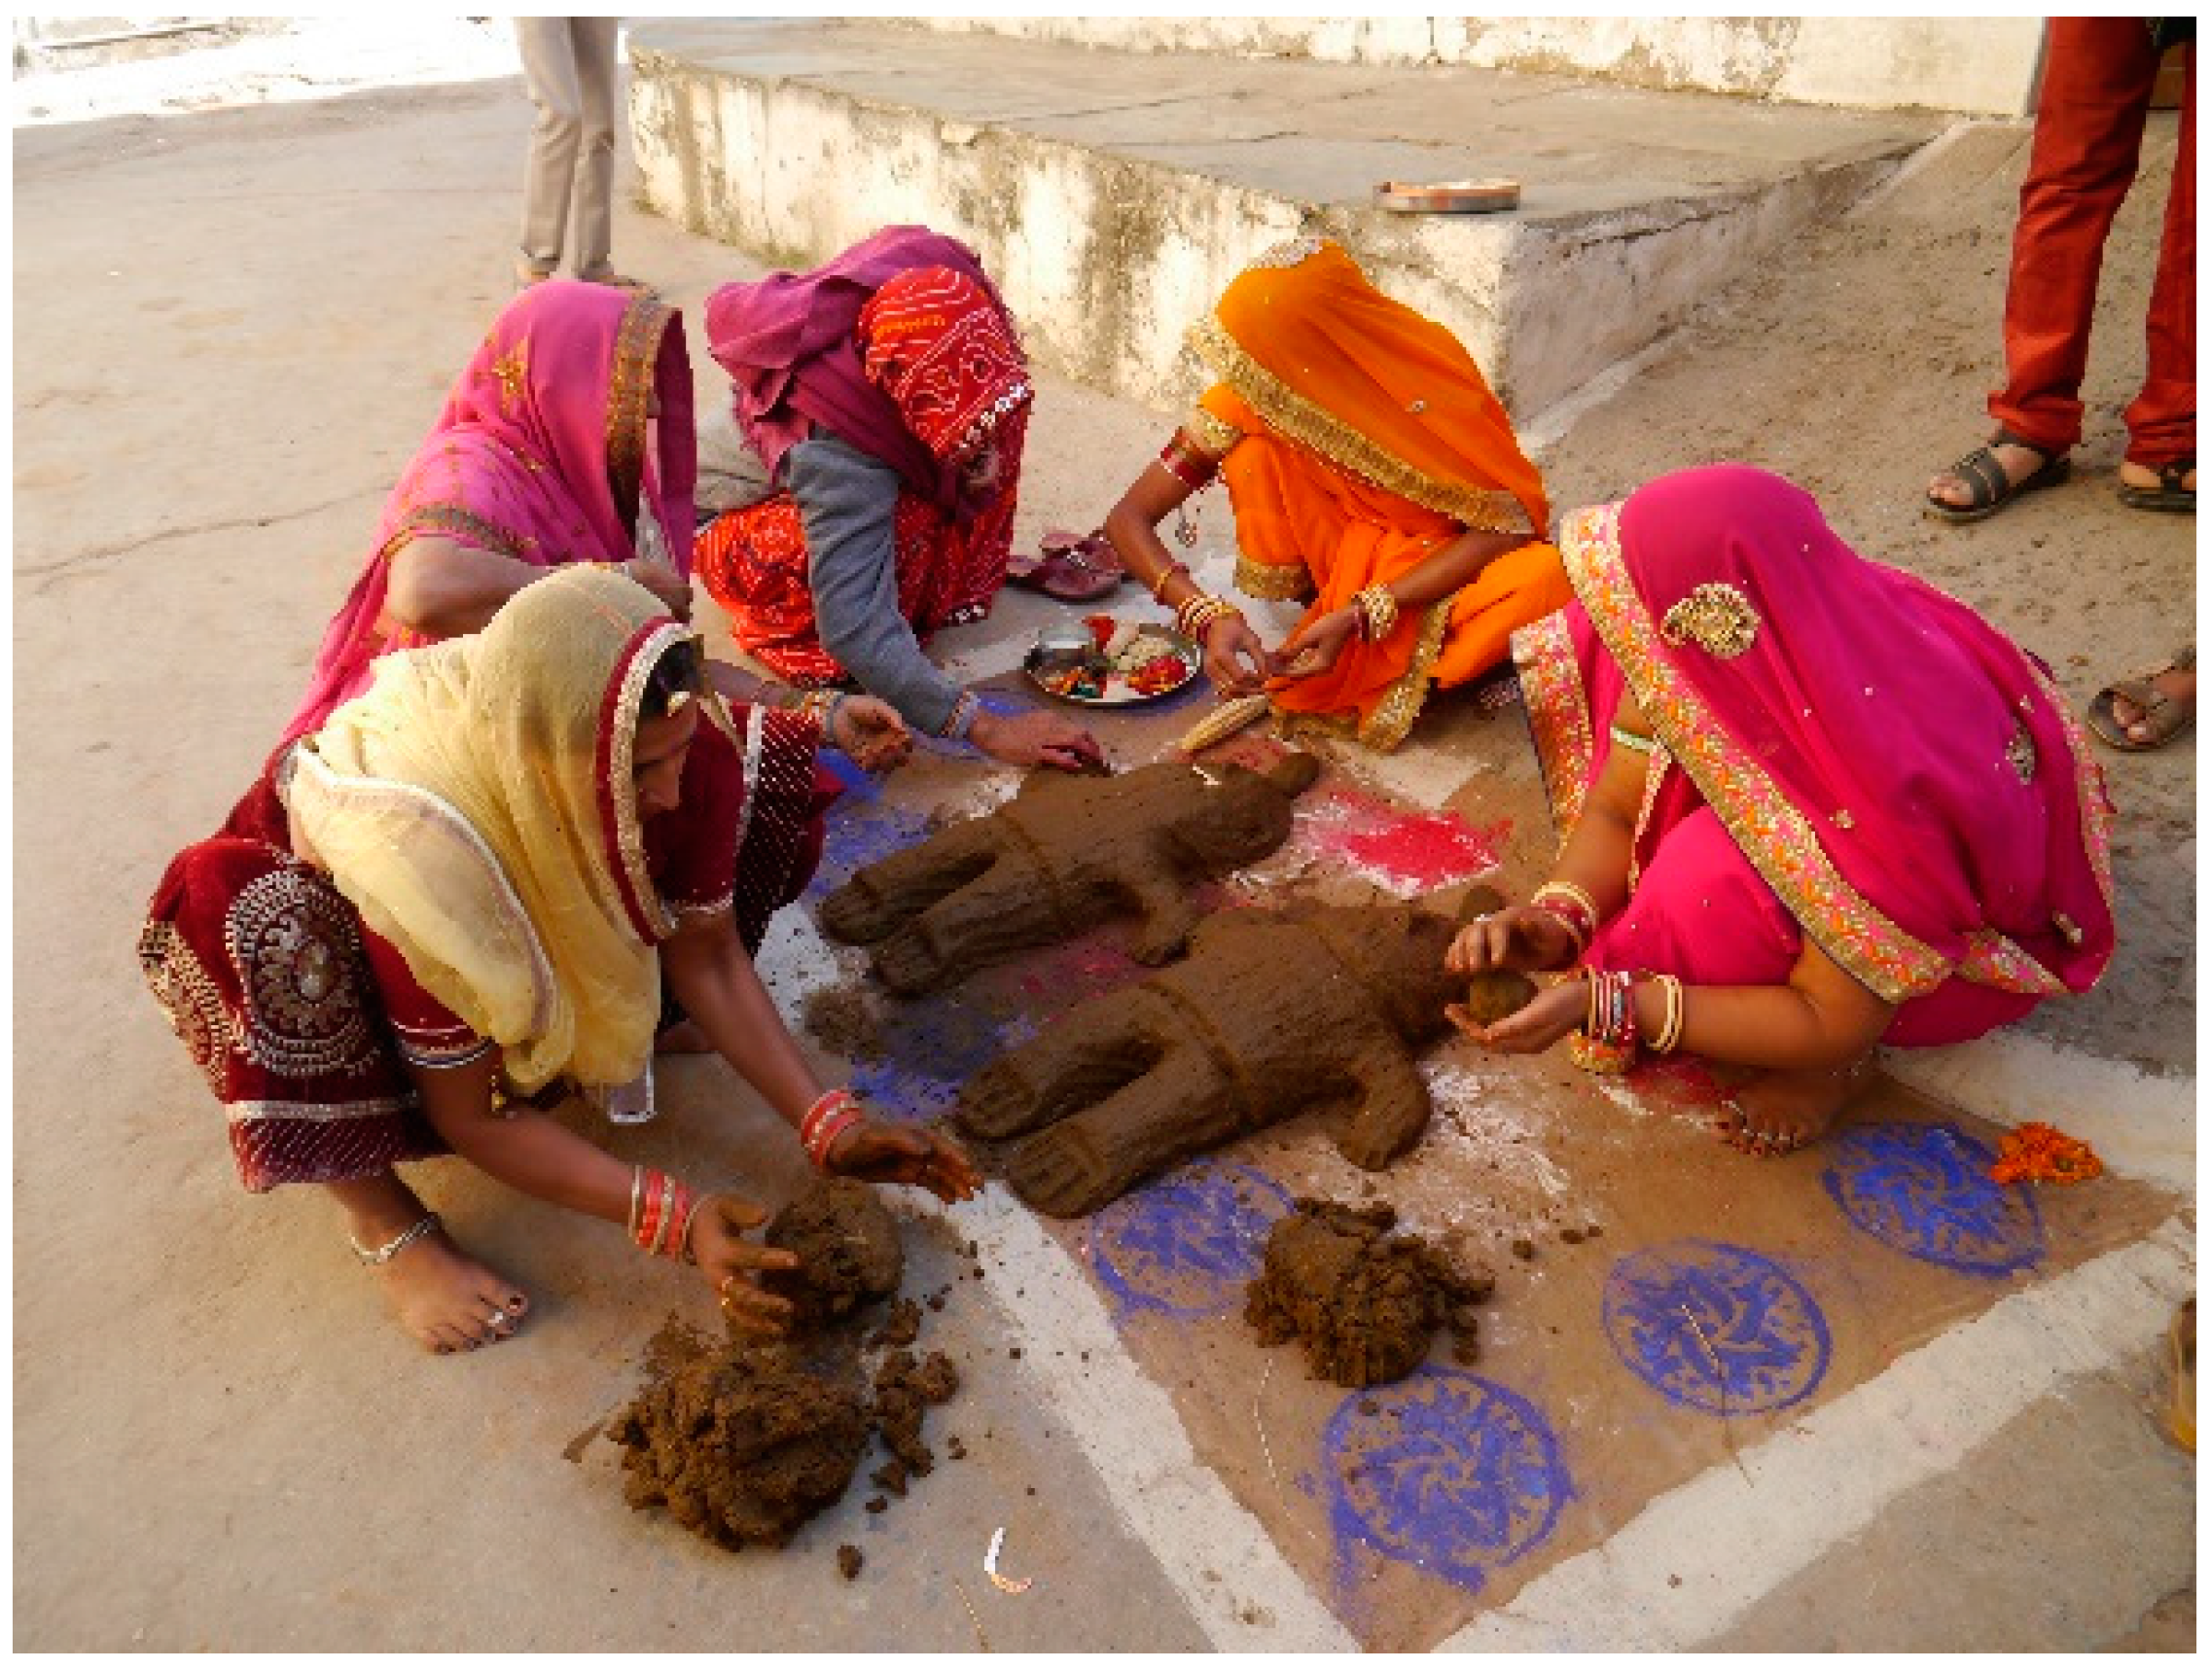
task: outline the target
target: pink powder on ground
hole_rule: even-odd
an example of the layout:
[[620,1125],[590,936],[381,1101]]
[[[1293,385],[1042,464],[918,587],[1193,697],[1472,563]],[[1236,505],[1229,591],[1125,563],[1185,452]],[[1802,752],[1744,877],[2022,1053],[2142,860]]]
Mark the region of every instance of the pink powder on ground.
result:
[[1300,818],[1300,835],[1318,852],[1343,859],[1354,870],[1402,897],[1414,897],[1462,882],[1496,867],[1510,833],[1510,823],[1481,830],[1454,812],[1408,812],[1350,791],[1335,788],[1308,817]]

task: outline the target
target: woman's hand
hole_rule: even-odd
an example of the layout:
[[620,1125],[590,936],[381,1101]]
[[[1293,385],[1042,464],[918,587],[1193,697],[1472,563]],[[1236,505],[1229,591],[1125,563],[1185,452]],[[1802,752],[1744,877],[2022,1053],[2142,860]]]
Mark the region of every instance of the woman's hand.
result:
[[757,1282],[763,1271],[797,1269],[800,1261],[795,1253],[755,1244],[742,1238],[744,1232],[767,1223],[767,1211],[734,1194],[716,1193],[698,1201],[689,1225],[689,1246],[695,1261],[718,1293],[725,1315],[740,1331],[766,1336],[779,1335],[789,1328],[793,1310],[790,1300],[767,1292]]
[[825,1158],[825,1169],[832,1174],[878,1184],[891,1183],[924,1187],[947,1203],[973,1196],[982,1180],[966,1154],[945,1139],[930,1131],[867,1119],[850,1126],[833,1142]]
[[1360,618],[1356,610],[1343,608],[1322,615],[1294,632],[1275,654],[1269,665],[1276,675],[1296,679],[1317,676],[1331,670],[1360,630]]
[[636,557],[619,564],[619,571],[653,593],[680,621],[690,622],[694,594],[689,579],[660,561],[644,557]]
[[1056,715],[1037,709],[1007,717],[983,710],[978,713],[969,731],[969,740],[984,754],[1003,763],[1023,766],[1046,764],[1076,771],[1104,762],[1100,746],[1088,730]]
[[1271,662],[1262,640],[1241,615],[1227,615],[1212,621],[1203,632],[1204,671],[1224,698],[1259,692]]
[[1473,1020],[1459,1005],[1446,1006],[1445,1014],[1462,1033],[1488,1048],[1513,1053],[1540,1053],[1579,1028],[1587,1016],[1588,1006],[1588,986],[1579,979],[1554,984],[1517,1012],[1486,1027]]
[[833,706],[830,740],[864,769],[877,773],[898,767],[910,756],[912,736],[897,710],[881,699],[863,694],[846,695]]
[[1531,973],[1561,970],[1572,964],[1578,952],[1575,937],[1556,913],[1525,906],[1515,906],[1475,919],[1462,929],[1446,951],[1445,966],[1451,974],[1469,976],[1496,968]]

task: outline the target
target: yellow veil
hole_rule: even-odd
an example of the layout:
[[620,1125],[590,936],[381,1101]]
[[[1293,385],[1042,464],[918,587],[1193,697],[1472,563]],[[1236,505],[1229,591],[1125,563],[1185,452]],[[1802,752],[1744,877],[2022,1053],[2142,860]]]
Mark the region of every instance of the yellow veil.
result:
[[[531,584],[506,604],[482,632],[378,660],[370,690],[340,707],[294,752],[286,793],[300,854],[321,864],[373,930],[394,942],[424,988],[503,1050],[507,1078],[525,1093],[563,1074],[589,1085],[631,1082],[648,1064],[660,1003],[658,942],[675,928],[649,876],[630,763],[644,688],[655,663],[688,633],[644,587],[609,570],[572,565]],[[701,694],[706,721],[732,728],[720,699]]]

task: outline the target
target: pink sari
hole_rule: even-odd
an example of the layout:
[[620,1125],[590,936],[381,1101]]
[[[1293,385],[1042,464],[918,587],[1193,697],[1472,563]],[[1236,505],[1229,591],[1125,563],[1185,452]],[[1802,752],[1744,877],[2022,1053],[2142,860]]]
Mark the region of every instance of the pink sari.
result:
[[[679,573],[690,574],[696,467],[691,373],[680,315],[661,302],[597,284],[550,280],[530,288],[506,306],[455,383],[436,425],[386,502],[373,555],[326,633],[308,690],[284,732],[286,741],[316,728],[337,705],[367,688],[370,664],[381,654],[430,641],[383,618],[390,559],[410,539],[425,534],[548,568],[578,561],[622,561],[637,556],[640,499],[650,504]],[[647,419],[651,394],[658,394],[659,418]]]
[[1559,543],[1578,602],[1516,635],[1515,651],[1562,836],[1570,832],[1611,749],[1610,724],[1626,687],[1650,719],[1657,742],[1634,843],[1628,905],[1600,928],[1586,958],[1590,967],[1645,969],[1710,985],[1782,983],[1810,939],[1897,1012],[1884,1042],[1910,1047],[1966,1041],[2026,1012],[2046,997],[2089,989],[2110,960],[2115,942],[2109,853],[2110,807],[2101,774],[2049,672],[1970,609],[1913,577],[1858,556],[1828,526],[1811,497],[1780,478],[1733,464],[1685,472],[1654,481],[1624,502],[1569,516]]

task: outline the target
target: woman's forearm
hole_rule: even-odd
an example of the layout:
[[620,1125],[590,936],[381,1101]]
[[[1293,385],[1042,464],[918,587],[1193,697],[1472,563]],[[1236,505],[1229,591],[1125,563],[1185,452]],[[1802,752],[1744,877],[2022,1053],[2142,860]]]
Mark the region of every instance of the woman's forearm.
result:
[[706,664],[706,675],[711,686],[725,700],[733,704],[774,707],[790,707],[796,692],[791,687],[761,678],[728,662],[710,659]]
[[1469,529],[1462,532],[1405,574],[1390,582],[1387,587],[1403,611],[1423,608],[1452,595],[1474,581],[1493,560],[1529,543],[1525,536]]
[[722,1056],[780,1117],[796,1128],[804,1113],[823,1094],[823,1086],[781,1018],[727,916],[711,927],[682,931],[662,946],[663,971],[679,1003]]
[[490,1091],[497,1065],[487,1060],[458,1069],[410,1069],[430,1123],[454,1152],[499,1182],[547,1202],[611,1222],[624,1223],[627,1219],[632,1169],[549,1117],[526,1109],[510,1118],[492,1113]]
[[1185,566],[1172,555],[1157,533],[1160,522],[1190,497],[1193,489],[1159,462],[1149,466],[1108,515],[1101,526],[1125,570],[1170,610],[1201,591]]
[[510,597],[547,573],[544,567],[443,540],[418,539],[406,544],[391,557],[384,610],[385,619],[417,633],[437,639],[480,631]]
[[[1840,1066],[1861,1057],[1878,1042],[1892,1012],[1886,1007],[1829,1006],[1792,984],[1757,986],[1684,985],[1682,1031],[1674,1049],[1730,1064],[1788,1070]],[[1639,1034],[1647,1041],[1659,1036],[1665,1019],[1666,996],[1658,979],[1637,979],[1633,994]]]

